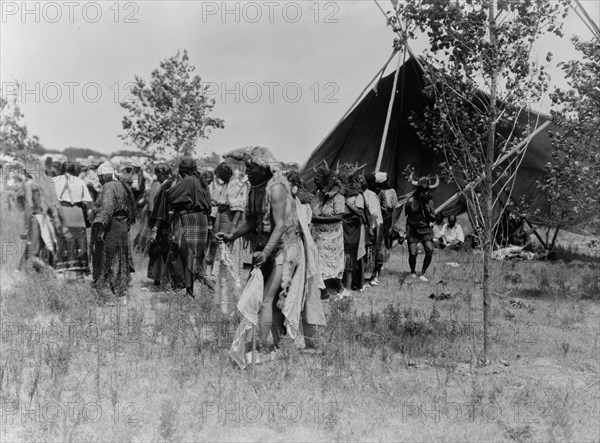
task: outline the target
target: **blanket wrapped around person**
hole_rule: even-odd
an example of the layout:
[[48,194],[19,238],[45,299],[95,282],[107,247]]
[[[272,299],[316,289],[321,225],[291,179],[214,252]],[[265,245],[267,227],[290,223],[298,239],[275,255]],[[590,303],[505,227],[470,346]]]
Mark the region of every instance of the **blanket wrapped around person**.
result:
[[[299,348],[315,348],[318,344],[317,328],[327,326],[320,295],[325,286],[318,268],[318,249],[312,238],[309,227],[299,200],[294,198],[294,219],[287,222],[296,223],[301,236],[297,237],[291,229],[283,238],[284,262],[283,267],[282,292],[279,297],[278,305],[285,317],[286,334],[293,340]],[[258,363],[251,352],[253,333],[258,326],[258,313],[262,304],[263,288],[262,274],[258,269],[254,269],[237,305],[242,318],[235,335],[229,354],[242,370],[250,363]]]

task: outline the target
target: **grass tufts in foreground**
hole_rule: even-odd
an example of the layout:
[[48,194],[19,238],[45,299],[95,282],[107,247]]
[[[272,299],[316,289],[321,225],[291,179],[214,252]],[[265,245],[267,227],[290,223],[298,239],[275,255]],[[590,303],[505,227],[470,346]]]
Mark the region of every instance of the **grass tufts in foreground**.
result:
[[537,262],[502,262],[494,264],[491,337],[493,361],[480,366],[482,345],[480,255],[436,251],[427,283],[408,279],[406,250],[397,247],[381,278],[381,285],[338,302],[325,301],[328,326],[321,334],[323,356],[301,354],[289,339],[283,341],[278,360],[242,371],[233,367],[226,354],[236,324],[218,325],[209,295],[200,287],[195,301],[174,292],[156,294],[140,291],[145,285],[145,258],[137,257],[130,302],[126,307],[98,308],[89,281],[73,283],[34,273],[14,274],[14,262],[3,262],[2,273],[12,276],[1,293],[0,394],[3,424],[0,437],[3,441],[336,441],[378,440],[411,441],[596,441],[600,438],[598,418],[600,367],[598,284],[599,270],[594,264],[569,267],[563,263]]

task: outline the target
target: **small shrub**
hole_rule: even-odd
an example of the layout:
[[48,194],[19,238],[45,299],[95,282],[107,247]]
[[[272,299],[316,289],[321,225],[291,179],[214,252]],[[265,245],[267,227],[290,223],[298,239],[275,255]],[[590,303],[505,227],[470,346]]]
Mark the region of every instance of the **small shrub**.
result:
[[170,402],[165,402],[162,406],[160,414],[160,421],[158,429],[161,441],[169,442],[174,441],[174,436],[176,429],[176,423],[177,411],[173,403],[169,401]]
[[593,300],[597,301],[600,300],[600,270],[595,270],[591,272],[587,272],[582,275],[581,288],[581,298],[584,299]]
[[523,281],[521,274],[515,272],[515,273],[506,274],[504,277],[504,282],[508,284],[509,283],[516,286],[517,285],[522,283]]
[[565,359],[570,350],[570,343],[566,342],[562,342],[561,345],[561,349],[563,356]]
[[567,295],[570,291],[568,283],[568,276],[572,275],[571,273],[567,273],[562,267],[558,269],[554,269],[552,273],[554,282],[554,286],[557,288],[560,293]]
[[563,398],[565,399],[560,399],[555,395],[547,414],[550,422],[547,431],[550,442],[565,441],[572,441],[573,431],[572,427],[573,421],[569,413],[568,395]]
[[576,260],[583,262],[587,262],[600,263],[600,257],[594,257],[589,255],[583,254],[574,250],[570,247],[566,248],[561,246],[557,246],[549,253],[547,258],[552,261],[559,261],[561,260],[567,263]]
[[429,323],[431,324],[435,324],[439,320],[440,316],[439,310],[438,312],[435,302],[432,306],[432,309],[429,318]]
[[508,438],[519,443],[532,440],[533,435],[532,428],[528,423],[527,425],[512,427],[507,427],[505,433]]
[[549,271],[546,267],[542,267],[539,271],[535,272],[535,275],[537,279],[537,285],[540,291],[546,293],[550,292],[551,287],[551,283]]

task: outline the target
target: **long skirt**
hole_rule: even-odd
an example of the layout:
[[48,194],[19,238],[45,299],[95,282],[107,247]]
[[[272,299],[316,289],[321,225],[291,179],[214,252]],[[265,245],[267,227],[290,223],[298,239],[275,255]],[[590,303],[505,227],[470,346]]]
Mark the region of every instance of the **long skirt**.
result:
[[156,240],[150,244],[149,251],[149,259],[147,277],[155,282],[166,283],[170,281],[167,263],[170,249],[170,225],[162,225],[157,233]]
[[319,267],[323,280],[334,279],[341,279],[344,271],[345,260],[344,255],[344,229],[341,222],[326,224],[312,224],[312,231],[313,238],[317,246],[319,253]]
[[71,205],[62,201],[64,219],[63,224],[70,234],[71,238],[67,239],[61,234],[57,235],[57,247],[55,269],[60,272],[73,272],[80,276],[84,274],[89,274],[90,270],[89,268],[88,247],[86,227],[86,208],[79,205],[81,204]]
[[22,257],[17,269],[21,270],[27,262],[32,262],[41,267],[49,265],[53,267],[55,263],[56,241],[56,237],[53,226],[49,217],[44,214],[32,215],[29,222],[27,243],[23,251]]
[[[228,245],[229,251],[235,272],[239,275],[240,268],[243,258],[243,250],[242,239],[241,237]],[[216,231],[214,232],[223,232],[230,233],[234,230],[232,224],[234,213],[227,210],[225,211],[219,212],[218,221],[218,226],[215,227]],[[213,269],[213,276],[216,276],[217,269]]]
[[344,241],[345,265],[345,271],[357,271],[359,266],[358,254],[361,232],[361,220],[359,216],[350,213],[348,214],[344,214],[343,219]]
[[114,295],[119,297],[126,296],[130,279],[130,262],[129,231],[126,217],[122,216],[112,217],[110,225],[106,229],[103,242],[98,240],[95,231],[92,235],[93,261],[93,284],[97,291],[101,299],[105,300]]
[[86,227],[72,227],[66,226],[72,238],[67,240],[63,235],[57,235],[57,251],[55,267],[57,271],[63,272],[67,271],[71,272],[75,272],[79,275],[90,273],[88,254],[88,247]]
[[391,251],[393,243],[393,234],[389,233],[392,228],[393,220],[393,210],[385,210],[383,212],[382,241],[379,246],[378,252],[378,262],[382,264],[388,261],[391,255]]
[[188,288],[192,287],[194,280],[205,277],[204,260],[208,234],[208,223],[206,214],[197,212],[180,215],[176,215],[173,224],[173,236],[170,247],[169,266],[169,270],[172,284],[175,289]]
[[367,251],[364,262],[364,274],[366,279],[374,278],[381,269],[380,250],[383,240],[382,226],[376,226],[373,238],[371,244],[367,247]]
[[141,217],[139,221],[139,230],[134,240],[134,250],[143,254],[148,253],[148,249],[150,246],[150,239],[152,231],[149,225],[149,214],[146,208],[143,208]]

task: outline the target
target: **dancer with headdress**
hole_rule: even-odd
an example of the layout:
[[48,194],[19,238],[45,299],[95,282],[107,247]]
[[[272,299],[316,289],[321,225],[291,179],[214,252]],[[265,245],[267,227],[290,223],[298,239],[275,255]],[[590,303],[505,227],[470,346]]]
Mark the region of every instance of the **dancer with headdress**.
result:
[[344,231],[342,220],[345,209],[345,198],[341,188],[341,184],[337,179],[335,171],[330,169],[325,161],[318,167],[314,167],[315,173],[314,179],[316,190],[311,206],[313,215],[311,231],[319,252],[319,268],[322,277],[326,284],[333,287],[337,292],[337,296],[342,298],[350,295],[349,291],[344,288],[342,282],[345,267],[344,244]]
[[310,226],[313,216],[311,204],[313,200],[313,194],[308,191],[306,187],[306,184],[297,171],[293,170],[286,173],[286,177],[290,184],[292,196],[298,199],[304,216]]
[[[268,337],[272,333],[275,346],[278,346],[282,335],[287,334],[294,340],[302,340],[305,345],[314,347],[317,343],[316,331],[318,326],[326,324],[320,297],[320,288],[322,282],[319,278],[316,259],[318,253],[311,236],[306,221],[298,215],[300,210],[292,197],[290,184],[281,173],[278,163],[267,148],[256,147],[232,152],[226,156],[246,163],[246,172],[251,186],[248,198],[248,213],[245,223],[231,233],[218,232],[217,237],[228,244],[244,235],[249,236],[252,245],[254,266],[260,268],[264,278],[264,290],[261,301],[254,307],[237,305],[241,312],[257,308],[259,336],[260,349],[263,354],[269,352]],[[246,364],[246,342],[241,336],[247,331],[243,324],[249,320],[244,317],[230,354],[243,368]]]
[[422,268],[419,278],[423,281],[428,281],[425,274],[432,260],[434,247],[433,242],[433,229],[432,225],[435,220],[435,210],[431,196],[431,191],[435,189],[439,186],[439,179],[436,175],[436,181],[432,186],[428,177],[422,177],[418,180],[412,180],[412,174],[410,180],[412,185],[416,188],[413,194],[407,201],[405,206],[407,235],[409,254],[409,264],[411,272],[411,277],[416,278],[416,264],[417,260],[418,244],[422,243],[425,253]]

